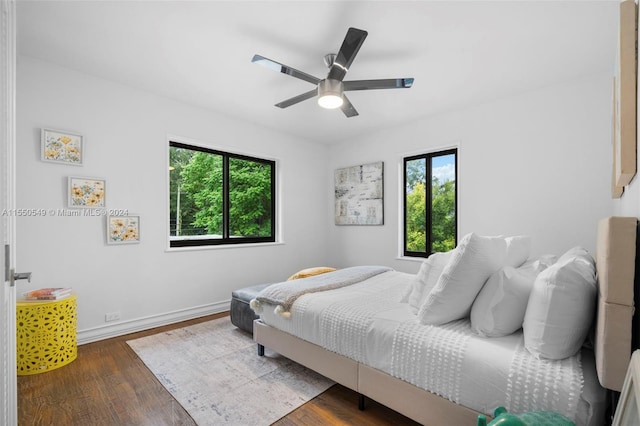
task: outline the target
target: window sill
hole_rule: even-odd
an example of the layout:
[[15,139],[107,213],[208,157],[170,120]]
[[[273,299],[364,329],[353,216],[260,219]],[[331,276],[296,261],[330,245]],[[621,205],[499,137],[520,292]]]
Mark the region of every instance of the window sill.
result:
[[420,263],[427,259],[427,258],[422,257],[404,256],[399,256],[395,258],[397,259],[395,260],[409,261],[416,262],[420,262]]
[[245,248],[262,247],[282,245],[286,244],[282,241],[276,241],[278,242],[260,243],[234,244],[218,245],[189,246],[183,247],[168,247],[164,250],[168,253],[171,252],[199,251],[204,250],[237,249]]

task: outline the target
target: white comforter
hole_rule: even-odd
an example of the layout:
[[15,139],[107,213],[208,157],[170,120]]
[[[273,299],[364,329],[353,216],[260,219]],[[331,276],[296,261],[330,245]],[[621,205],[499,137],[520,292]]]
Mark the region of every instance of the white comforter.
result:
[[282,318],[266,308],[260,316],[265,323],[428,390],[454,402],[490,415],[497,406],[505,406],[511,413],[545,409],[560,412],[580,425],[598,425],[600,420],[594,417],[604,403],[604,392],[598,386],[592,359],[582,354],[560,361],[537,360],[524,347],[522,333],[517,333],[501,338],[482,338],[472,333],[468,320],[455,321],[443,326],[426,326],[419,323],[407,304],[399,302],[401,295],[416,275],[389,271],[344,288],[300,296],[292,306],[290,318]]
[[275,312],[285,317],[291,316],[290,308],[297,299],[303,295],[340,288],[357,283],[384,272],[390,271],[390,268],[381,266],[357,266],[342,269],[331,272],[300,279],[287,281],[270,285],[259,293],[255,299],[250,302],[251,308],[257,313],[262,313],[263,304],[276,305]]

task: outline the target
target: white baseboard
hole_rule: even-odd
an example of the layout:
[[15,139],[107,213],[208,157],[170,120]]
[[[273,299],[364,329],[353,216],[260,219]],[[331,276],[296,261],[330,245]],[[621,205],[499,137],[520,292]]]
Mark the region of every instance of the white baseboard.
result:
[[77,344],[80,345],[88,343],[132,333],[196,318],[208,315],[229,311],[230,305],[230,300],[171,312],[147,317],[129,320],[83,330],[78,330],[77,335]]

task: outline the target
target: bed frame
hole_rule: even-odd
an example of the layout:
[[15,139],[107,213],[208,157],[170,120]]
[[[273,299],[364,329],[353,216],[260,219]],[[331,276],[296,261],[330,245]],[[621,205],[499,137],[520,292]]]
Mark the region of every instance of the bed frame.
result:
[[[599,294],[594,344],[597,372],[601,385],[612,392],[613,400],[622,387],[635,343],[633,328],[634,294],[638,295],[640,291],[634,291],[634,281],[636,266],[636,247],[638,240],[638,219],[630,217],[609,217],[599,221],[596,257]],[[444,424],[471,425],[476,424],[478,412],[452,402],[378,370],[308,342],[256,320],[254,324],[254,339],[258,344],[258,354],[263,355],[266,347],[311,369],[360,394],[359,408],[364,409],[364,396],[368,397],[424,425],[440,425]]]

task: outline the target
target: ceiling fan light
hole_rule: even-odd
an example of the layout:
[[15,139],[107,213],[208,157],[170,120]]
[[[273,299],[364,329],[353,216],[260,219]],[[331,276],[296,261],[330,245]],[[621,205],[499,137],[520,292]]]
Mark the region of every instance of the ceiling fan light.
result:
[[343,99],[342,96],[335,94],[324,94],[318,98],[318,104],[322,107],[328,109],[333,109],[341,107],[343,103]]
[[326,79],[319,82],[318,87],[318,103],[322,108],[331,109],[339,108],[344,102],[342,95],[343,91],[343,85],[342,81],[330,79]]

